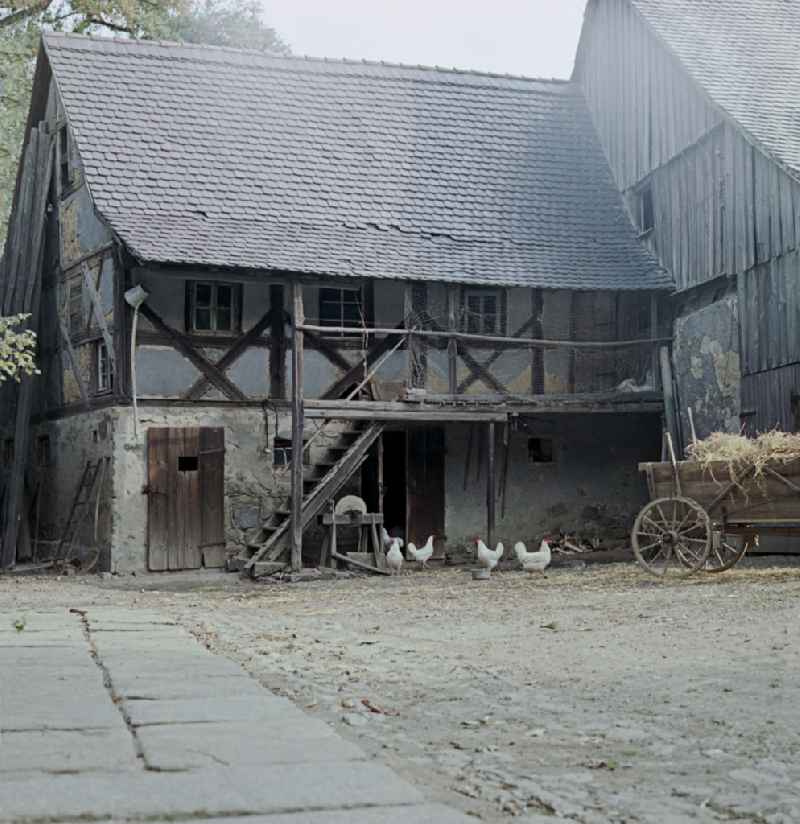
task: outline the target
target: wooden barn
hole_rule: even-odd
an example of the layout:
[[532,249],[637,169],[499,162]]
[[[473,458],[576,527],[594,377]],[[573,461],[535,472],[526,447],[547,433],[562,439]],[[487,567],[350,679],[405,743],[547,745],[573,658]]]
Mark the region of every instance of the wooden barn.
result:
[[319,523],[345,492],[360,494],[377,524],[418,543],[435,534],[438,556],[475,538],[534,541],[549,531],[575,532],[595,542],[622,540],[644,496],[637,462],[657,458],[664,424],[681,440],[690,406],[699,431],[795,427],[798,336],[797,254],[800,152],[792,106],[800,12],[790,2],[763,0],[743,6],[733,0],[590,0],[571,81],[551,81],[385,64],[278,57],[233,50],[48,34],[42,45],[0,285],[4,313],[30,311],[40,338],[40,376],[3,390],[3,565],[97,547],[101,568],[119,572],[227,565],[257,574],[289,560],[296,566],[320,563]]

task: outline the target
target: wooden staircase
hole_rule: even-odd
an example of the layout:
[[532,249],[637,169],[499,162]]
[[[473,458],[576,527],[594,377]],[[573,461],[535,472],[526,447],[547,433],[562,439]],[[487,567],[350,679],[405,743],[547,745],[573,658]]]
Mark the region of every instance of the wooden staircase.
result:
[[[370,447],[374,444],[385,428],[384,423],[370,423],[364,428],[354,421],[349,427],[338,433],[337,443],[326,448],[323,457],[303,469],[303,498],[301,514],[301,522],[304,529],[321,513],[328,503],[342,488],[366,460]],[[272,570],[277,559],[289,550],[288,535],[291,518],[290,499],[285,507],[274,511],[262,528],[262,541],[249,546],[228,564],[229,570],[241,571],[243,575],[256,577]]]

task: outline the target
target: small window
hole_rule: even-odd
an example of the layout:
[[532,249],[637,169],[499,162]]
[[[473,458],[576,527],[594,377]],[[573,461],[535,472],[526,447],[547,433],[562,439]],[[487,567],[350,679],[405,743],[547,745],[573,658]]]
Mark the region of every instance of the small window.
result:
[[465,293],[464,304],[466,319],[466,329],[468,333],[493,335],[502,334],[502,320],[501,301],[502,295],[500,290],[469,290]]
[[69,323],[69,330],[71,335],[79,335],[83,322],[83,282],[79,280],[68,285],[68,301]]
[[654,205],[652,185],[649,183],[639,190],[640,220],[640,229],[642,233],[648,232],[654,228]]
[[279,438],[275,438],[273,442],[273,462],[274,466],[286,466],[291,464],[292,456],[292,443],[290,439]]
[[555,459],[554,440],[550,438],[529,438],[528,443],[528,448],[529,460],[533,463],[553,463]]
[[199,282],[191,281],[187,284],[188,322],[189,331],[200,332],[235,332],[240,330],[241,285],[216,282]]
[[64,124],[59,130],[59,157],[60,179],[62,190],[68,189],[72,186],[73,182],[72,168],[70,160],[71,147],[68,127]]
[[96,343],[96,390],[98,393],[111,391],[113,387],[113,376],[111,366],[111,362],[107,345],[103,340]]
[[319,307],[320,325],[334,327],[362,327],[365,322],[363,311],[362,293],[360,289],[320,288],[319,294]]
[[42,468],[50,467],[51,461],[50,438],[48,435],[38,436],[37,443],[37,465]]
[[178,456],[178,472],[198,472],[199,462],[198,456]]

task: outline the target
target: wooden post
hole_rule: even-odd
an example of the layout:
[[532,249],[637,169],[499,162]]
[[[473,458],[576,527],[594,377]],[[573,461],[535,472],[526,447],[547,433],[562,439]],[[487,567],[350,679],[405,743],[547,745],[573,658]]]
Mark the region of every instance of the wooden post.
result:
[[666,431],[670,434],[673,444],[678,445],[680,441],[678,433],[671,362],[669,348],[663,345],[660,349],[660,361],[665,417],[665,421]]
[[[456,395],[458,386],[457,371],[458,344],[456,337],[451,337],[448,342],[448,390],[450,395]],[[448,325],[448,330],[452,332],[457,331],[457,314],[456,309],[457,291],[457,287],[448,284],[447,291]]]
[[384,448],[383,433],[378,437],[377,448],[377,474],[378,512],[383,515],[384,509]]
[[653,387],[656,391],[659,387],[659,352],[658,347],[655,341],[658,337],[659,326],[658,311],[658,293],[652,292],[650,298],[650,325],[651,337],[654,342],[651,348],[651,364]]
[[[540,348],[531,348],[531,395],[537,395],[544,394],[544,350]],[[531,328],[531,338],[540,339],[544,337],[543,330],[543,293],[541,289],[532,289],[531,294],[531,314],[533,322]]]
[[495,422],[490,422],[487,427],[487,485],[486,489],[487,503],[487,543],[490,548],[494,548],[495,519]]
[[284,330],[284,292],[282,284],[271,284],[270,289],[270,306],[271,310],[269,364],[270,376],[270,398],[285,399],[286,373],[285,363],[286,341]]
[[291,524],[290,531],[291,563],[293,571],[300,571],[302,567],[302,532],[303,464],[303,435],[304,421],[303,398],[303,333],[299,327],[304,321],[304,314],[302,284],[295,279],[292,284],[293,320],[292,377],[292,455],[291,478]]

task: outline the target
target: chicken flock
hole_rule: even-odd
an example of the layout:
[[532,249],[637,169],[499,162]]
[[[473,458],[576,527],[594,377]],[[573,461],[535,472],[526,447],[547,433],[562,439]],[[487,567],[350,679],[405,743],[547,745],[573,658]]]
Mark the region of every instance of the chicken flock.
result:
[[[386,555],[386,564],[391,574],[400,574],[404,561],[417,561],[425,570],[428,560],[432,557],[434,536],[430,536],[425,544],[418,549],[414,543],[409,542],[406,547],[406,553],[404,557],[402,550],[404,543],[402,538],[390,535],[382,526],[382,540]],[[551,562],[552,552],[546,536],[542,541],[537,551],[529,552],[523,542],[518,542],[513,546],[517,560],[524,571],[530,574],[538,572],[543,574]],[[490,549],[481,538],[476,536],[477,559],[480,565],[491,572],[498,564],[504,553],[504,544],[499,542],[494,550]]]

